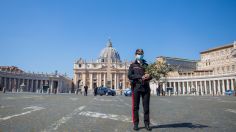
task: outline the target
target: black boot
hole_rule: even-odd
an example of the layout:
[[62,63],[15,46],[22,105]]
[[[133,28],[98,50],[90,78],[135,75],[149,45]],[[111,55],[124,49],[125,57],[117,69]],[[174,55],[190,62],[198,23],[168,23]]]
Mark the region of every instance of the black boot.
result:
[[146,124],[145,122],[145,127],[147,131],[151,131],[152,129],[147,122]]
[[135,124],[133,128],[133,130],[138,131],[139,130],[138,125]]

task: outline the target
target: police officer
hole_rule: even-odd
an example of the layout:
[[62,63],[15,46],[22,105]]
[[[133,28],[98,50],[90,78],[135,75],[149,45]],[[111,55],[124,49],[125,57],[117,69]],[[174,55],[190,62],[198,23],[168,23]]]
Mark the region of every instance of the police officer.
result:
[[87,96],[88,88],[88,86],[86,84],[84,87],[85,93],[84,91],[84,96]]
[[144,120],[145,128],[149,131],[151,131],[152,130],[149,125],[150,124],[149,113],[150,92],[150,90],[149,82],[152,78],[150,75],[145,73],[145,69],[148,65],[144,59],[143,60],[144,54],[144,53],[142,49],[137,49],[135,53],[135,56],[136,60],[130,65],[128,73],[128,77],[131,83],[132,95],[132,118],[134,127],[133,128],[135,131],[139,130],[138,123],[139,125],[139,111],[140,97],[142,97],[142,101],[144,113]]

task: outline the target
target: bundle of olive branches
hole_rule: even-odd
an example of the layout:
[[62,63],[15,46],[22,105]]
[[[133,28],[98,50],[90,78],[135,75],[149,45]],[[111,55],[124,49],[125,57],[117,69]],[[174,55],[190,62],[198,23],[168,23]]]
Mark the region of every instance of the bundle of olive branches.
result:
[[166,77],[168,73],[168,72],[172,71],[172,68],[168,65],[166,63],[157,61],[157,62],[152,63],[150,64],[146,67],[145,68],[145,72],[150,75],[153,79],[153,81],[159,81],[162,77]]

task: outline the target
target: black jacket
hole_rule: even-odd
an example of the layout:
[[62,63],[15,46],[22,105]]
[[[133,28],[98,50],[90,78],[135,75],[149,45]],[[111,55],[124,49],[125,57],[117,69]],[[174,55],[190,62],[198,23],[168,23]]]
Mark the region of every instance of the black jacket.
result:
[[151,77],[144,81],[142,80],[142,76],[145,75],[145,70],[148,65],[145,60],[141,61],[141,63],[138,63],[137,59],[135,62],[130,65],[128,73],[128,77],[131,83],[131,88],[137,90],[145,92],[146,91],[150,91],[149,81],[153,78]]

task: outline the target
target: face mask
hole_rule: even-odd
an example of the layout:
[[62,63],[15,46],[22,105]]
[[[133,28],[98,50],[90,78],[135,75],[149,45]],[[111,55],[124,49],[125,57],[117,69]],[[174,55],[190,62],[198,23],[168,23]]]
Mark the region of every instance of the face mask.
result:
[[144,55],[136,55],[136,59],[139,60],[143,60]]

